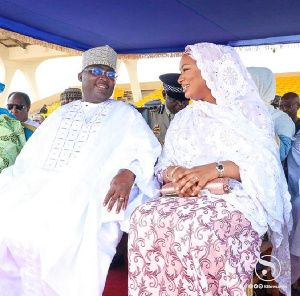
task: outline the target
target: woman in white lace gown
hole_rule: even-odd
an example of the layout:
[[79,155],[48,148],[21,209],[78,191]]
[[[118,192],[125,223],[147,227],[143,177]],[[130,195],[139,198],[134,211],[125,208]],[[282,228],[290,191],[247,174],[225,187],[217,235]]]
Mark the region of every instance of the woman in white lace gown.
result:
[[[238,55],[231,47],[205,43],[187,46],[180,63],[181,74],[178,81],[182,85],[186,98],[191,98],[194,102],[176,115],[168,130],[163,151],[156,166],[156,173],[161,183],[172,182],[179,197],[164,196],[146,203],[136,209],[131,217],[128,247],[129,259],[129,295],[186,295],[190,296],[207,295],[243,295],[258,260],[262,236],[267,232],[273,244],[272,272],[284,294],[290,294],[290,266],[288,246],[288,232],[291,227],[291,211],[290,198],[281,165],[271,117],[259,96],[253,80],[241,61]],[[230,177],[231,193],[220,195],[205,193],[201,190],[206,183],[218,177]]]

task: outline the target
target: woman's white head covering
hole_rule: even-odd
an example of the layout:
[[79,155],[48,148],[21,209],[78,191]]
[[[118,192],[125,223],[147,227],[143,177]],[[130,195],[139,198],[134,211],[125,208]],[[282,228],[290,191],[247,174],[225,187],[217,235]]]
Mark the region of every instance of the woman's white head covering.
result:
[[[275,98],[276,90],[276,81],[273,72],[269,69],[265,67],[247,67],[247,71],[248,70],[258,89],[259,94],[261,98],[264,102],[268,103]],[[292,119],[284,112],[280,110],[276,109],[271,105],[267,105],[268,110],[272,117],[274,123],[275,129],[276,134],[280,136],[282,135],[292,139],[295,133],[295,125]]]
[[[273,253],[285,266],[284,271],[288,270],[289,258],[289,252],[287,239],[288,235],[287,229],[291,229],[291,209],[290,198],[279,156],[279,150],[275,140],[273,123],[265,103],[261,100],[256,86],[249,73],[235,50],[229,46],[217,45],[209,43],[201,43],[193,45],[188,45],[184,52],[194,59],[213,96],[216,100],[216,105],[199,99],[178,113],[172,121],[167,133],[164,149],[156,167],[156,172],[159,173],[168,166],[175,164],[190,167],[213,162],[228,160],[232,161],[239,166],[243,189],[251,199],[251,210],[248,211],[252,218],[255,228],[266,231],[268,227],[268,234],[275,248]],[[276,280],[281,283],[287,284],[290,280],[289,271],[282,273]]]
[[[243,64],[237,52],[232,47],[207,43],[201,43],[193,45],[188,45],[185,50],[185,53],[191,56],[196,62],[197,66],[200,70],[202,76],[205,80],[207,85],[216,101],[217,107],[207,102],[198,101],[207,112],[212,113],[212,116],[231,117],[237,116],[246,119],[246,123],[249,124],[249,120],[259,128],[257,132],[263,129],[263,133],[267,132],[270,136],[274,137],[273,123],[267,111],[267,107],[262,101],[257,90],[257,88],[249,73]],[[231,115],[225,115],[225,110],[231,112]]]
[[258,89],[261,98],[264,102],[268,103],[275,98],[276,88],[276,81],[273,73],[269,68],[263,67],[247,67],[247,71],[248,70]]

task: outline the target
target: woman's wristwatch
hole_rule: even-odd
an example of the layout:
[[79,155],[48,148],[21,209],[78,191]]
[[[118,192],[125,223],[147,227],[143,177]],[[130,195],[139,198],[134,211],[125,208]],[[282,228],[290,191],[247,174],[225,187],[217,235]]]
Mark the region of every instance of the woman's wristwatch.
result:
[[217,170],[219,174],[219,178],[223,177],[224,175],[224,167],[222,163],[221,162],[217,162],[216,165],[216,170]]

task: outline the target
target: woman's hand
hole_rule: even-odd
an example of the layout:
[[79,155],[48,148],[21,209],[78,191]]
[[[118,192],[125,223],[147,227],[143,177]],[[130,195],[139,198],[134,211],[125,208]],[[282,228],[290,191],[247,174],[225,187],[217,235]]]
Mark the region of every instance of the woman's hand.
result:
[[[220,176],[216,167],[216,163],[211,163],[205,165],[197,166],[190,169],[179,170],[179,169],[174,172],[172,181],[174,185],[176,193],[180,196],[201,196],[200,192],[203,187],[210,181]],[[240,177],[239,168],[234,162],[230,161],[222,161],[223,166],[224,168],[223,177],[228,177],[240,181]]]
[[[179,175],[177,174],[183,174],[187,169],[181,166],[169,166],[164,172],[163,176],[163,180],[164,184],[170,183],[171,182],[174,186],[175,188],[176,184],[176,183],[173,182],[174,178],[177,178],[175,177]],[[185,195],[179,195],[186,197],[191,196],[192,192],[191,190],[187,190]]]
[[214,163],[205,165],[199,166],[189,169],[179,170],[175,171],[172,182],[173,182],[176,192],[180,196],[199,196],[201,189],[210,181],[218,177],[218,173],[216,169],[216,164]]
[[126,169],[122,170],[113,178],[111,182],[111,186],[107,194],[103,203],[104,208],[108,203],[108,206],[107,211],[110,212],[116,202],[117,202],[117,206],[116,211],[117,215],[119,213],[121,209],[126,210],[130,193],[135,179],[135,175],[129,170]]
[[182,192],[181,194],[180,190],[176,189],[178,188],[178,184],[176,180],[177,180],[179,176],[182,176],[188,173],[189,169],[185,168],[180,166],[181,167],[176,168],[171,176],[171,180],[174,186],[176,192],[178,196],[187,197],[191,197],[193,192],[192,186],[186,188],[185,192]]

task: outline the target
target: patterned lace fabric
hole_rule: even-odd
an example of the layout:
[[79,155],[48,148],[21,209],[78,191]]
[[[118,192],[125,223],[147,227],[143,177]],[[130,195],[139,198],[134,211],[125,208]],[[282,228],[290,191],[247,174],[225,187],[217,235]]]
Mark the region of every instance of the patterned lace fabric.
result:
[[253,229],[249,221],[245,219],[243,215],[222,199],[206,198],[197,199],[189,198],[162,197],[151,201],[141,206],[132,214],[128,245],[129,271],[129,295],[160,295],[171,296],[175,295],[202,296],[231,295],[242,296],[251,278],[259,253],[261,241],[257,233]]
[[156,172],[160,178],[162,173],[169,165],[180,165],[188,168],[218,161],[230,160],[238,165],[242,182],[233,182],[233,189],[231,194],[222,197],[243,213],[258,233],[262,236],[268,229],[268,235],[274,246],[272,255],[281,261],[281,274],[276,280],[284,292],[289,295],[290,283],[289,250],[287,238],[292,226],[290,197],[280,161],[278,148],[275,139],[272,121],[264,103],[259,96],[254,82],[235,51],[231,47],[202,43],[186,47],[186,52],[195,60],[202,75],[216,100],[217,105],[202,101],[196,101],[181,111],[177,113],[168,130],[163,151],[156,167]]

